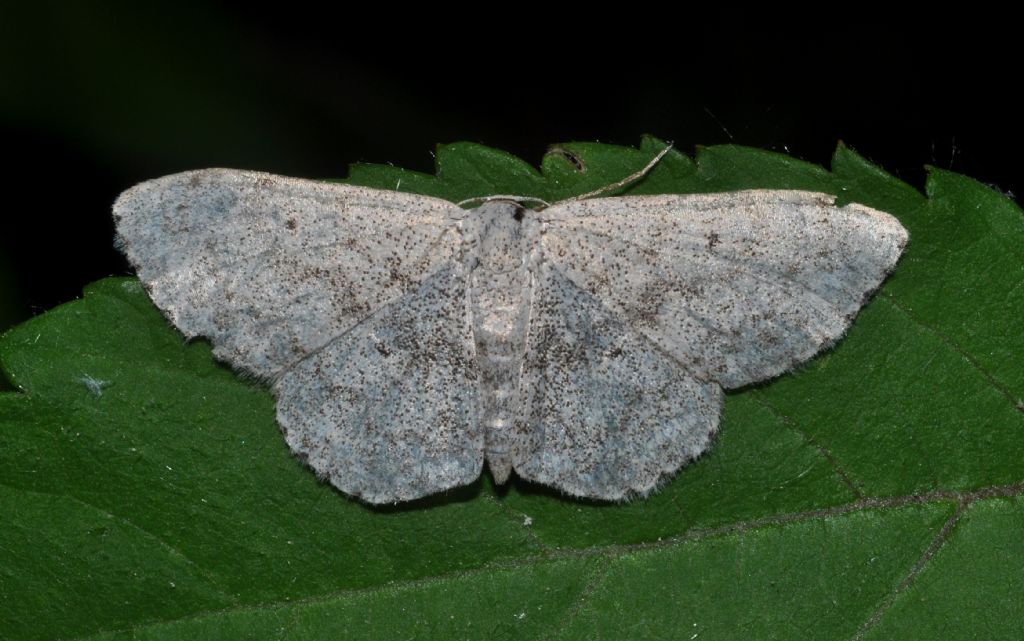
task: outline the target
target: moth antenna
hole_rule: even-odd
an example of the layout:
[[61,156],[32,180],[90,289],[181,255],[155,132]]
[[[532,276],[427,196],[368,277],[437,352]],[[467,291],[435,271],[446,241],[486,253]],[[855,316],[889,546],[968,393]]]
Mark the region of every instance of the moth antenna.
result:
[[489,195],[491,196],[474,197],[460,201],[454,204],[460,207],[465,204],[474,202],[478,202],[482,203],[501,200],[508,200],[518,202],[534,202],[542,204],[544,208],[549,207],[551,203],[539,198],[526,196],[508,195]]
[[619,189],[627,186],[645,177],[662,159],[673,147],[673,143],[669,142],[665,148],[661,151],[641,169],[615,183],[601,187],[592,191],[572,197],[560,202],[570,202],[577,201],[599,196]]

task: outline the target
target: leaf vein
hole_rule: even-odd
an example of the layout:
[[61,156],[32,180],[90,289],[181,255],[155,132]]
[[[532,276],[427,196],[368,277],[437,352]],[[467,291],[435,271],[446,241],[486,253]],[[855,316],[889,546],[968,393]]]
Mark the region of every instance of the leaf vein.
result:
[[222,587],[215,574],[195,561],[181,550],[160,536],[133,522],[129,519],[100,506],[72,495],[42,490],[19,487],[0,482],[0,486],[15,492],[45,496],[68,500],[81,506],[106,516],[121,524],[127,528],[138,532],[155,542],[172,555],[179,558],[195,569],[210,585],[220,595],[229,601],[236,602],[238,600]]
[[[872,509],[896,508],[951,500],[961,506],[966,506],[978,500],[1024,496],[1024,481],[1018,483],[986,487],[971,491],[939,490],[922,494],[879,498],[871,497],[836,506],[770,516],[716,527],[695,529],[677,536],[657,541],[628,544],[615,544],[575,549],[553,549],[549,555],[532,555],[509,561],[497,561],[466,570],[458,570],[416,579],[390,582],[381,585],[336,590],[304,598],[254,603],[200,611],[177,619],[114,630],[104,630],[105,633],[133,633],[140,630],[179,621],[192,621],[214,616],[279,607],[299,607],[326,603],[334,600],[393,593],[405,590],[426,588],[452,581],[498,571],[507,571],[566,560],[579,560],[603,557],[611,561],[639,552],[667,549],[686,543],[818,519],[844,515]],[[926,562],[934,555],[934,552],[921,558]],[[598,580],[593,589],[598,588]]]
[[948,347],[963,358],[987,380],[991,386],[1007,399],[1018,411],[1024,412],[1024,400],[1018,398],[1008,385],[999,380],[995,375],[988,371],[982,363],[952,338],[937,328],[931,326],[915,314],[911,310],[900,303],[891,295],[886,294],[883,298],[894,308],[901,312],[912,322],[925,331],[935,336]]

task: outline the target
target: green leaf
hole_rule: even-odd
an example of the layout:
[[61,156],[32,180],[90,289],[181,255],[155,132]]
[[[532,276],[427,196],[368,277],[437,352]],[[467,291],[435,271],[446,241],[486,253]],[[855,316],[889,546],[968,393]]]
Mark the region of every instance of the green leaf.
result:
[[[763,187],[820,190],[891,212],[909,228],[912,240],[901,263],[836,348],[771,383],[728,395],[714,449],[649,499],[616,506],[573,500],[522,482],[495,489],[486,476],[472,486],[404,506],[367,508],[324,485],[290,453],[277,430],[269,391],[214,362],[206,342],[184,343],[133,279],[107,279],[87,287],[84,297],[16,327],[0,339],[3,372],[18,392],[0,393],[0,568],[0,638],[37,639],[329,638],[364,639],[542,638],[547,639],[920,639],[1019,638],[1024,635],[1024,505],[1024,369],[1019,365],[1024,349],[1024,220],[1018,207],[998,193],[963,176],[933,169],[924,196],[841,146],[829,171],[769,152],[726,145],[699,150],[695,160],[673,150],[630,193],[688,193]],[[664,144],[647,138],[639,150],[596,144],[561,144],[544,158],[540,171],[500,151],[466,143],[438,147],[436,177],[372,164],[353,166],[349,182],[462,200],[497,193],[557,200],[615,182],[643,166]]]

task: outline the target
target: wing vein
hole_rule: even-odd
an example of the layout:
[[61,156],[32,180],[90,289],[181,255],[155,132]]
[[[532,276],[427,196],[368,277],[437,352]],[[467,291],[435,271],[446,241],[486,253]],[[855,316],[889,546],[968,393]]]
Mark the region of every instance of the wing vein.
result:
[[[680,296],[677,300],[682,307],[681,312],[710,333],[725,338],[729,338],[729,332],[724,328],[720,327],[709,320],[707,315],[700,314]],[[643,258],[645,264],[653,271],[662,275],[662,280],[677,287],[689,285],[683,277],[673,270],[666,271],[657,265]],[[804,287],[805,291],[825,306],[827,310],[823,310],[818,306],[813,307],[822,318],[829,311],[833,311],[837,317],[841,315],[839,308],[811,290]],[[737,269],[755,280],[777,290],[777,284],[770,280],[759,276],[737,263]],[[591,230],[578,230],[584,233],[595,235],[613,242],[620,241],[634,246],[641,250],[649,249],[637,244],[605,234]],[[614,310],[608,306],[599,294],[584,287],[563,272],[566,277],[582,290],[594,295],[609,311],[613,311],[618,317],[624,310]],[[717,283],[731,290],[740,298],[744,298],[744,293],[727,280],[721,280]],[[793,323],[779,320],[779,323],[790,330],[794,329]],[[640,327],[638,333],[654,342],[648,335],[644,328]],[[799,285],[798,280],[793,282]],[[672,357],[678,362],[678,358]]]
[[325,340],[322,344],[311,350],[295,361],[284,366],[271,380],[272,385],[283,376],[304,362],[318,355],[337,341],[353,333],[370,321],[383,314],[391,305],[404,298],[418,285],[431,278],[444,269],[451,267],[455,263],[444,263],[405,290],[398,293],[390,299],[380,304],[376,310],[361,317],[349,327],[343,331]]
[[[804,283],[783,272],[772,268],[766,263],[758,262],[765,270],[798,287],[820,302],[826,307],[841,313],[840,308],[834,303],[828,300],[810,288]],[[712,258],[721,263],[726,263],[761,283],[771,286],[776,288],[777,282],[759,275],[745,263],[733,259],[726,255],[713,255]],[[641,255],[658,250],[629,239],[613,236],[609,234],[582,228],[572,228],[573,233],[582,233],[599,237],[609,240],[621,242],[638,250]],[[682,278],[675,270],[671,270],[678,282],[683,282]],[[655,263],[645,260],[645,264],[652,267],[656,267]],[[730,285],[725,281],[726,286]]]

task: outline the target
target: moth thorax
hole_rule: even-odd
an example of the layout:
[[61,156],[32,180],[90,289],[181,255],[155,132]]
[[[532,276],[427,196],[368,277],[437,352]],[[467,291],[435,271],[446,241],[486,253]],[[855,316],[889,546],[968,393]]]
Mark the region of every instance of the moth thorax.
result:
[[519,204],[508,201],[496,201],[487,203],[472,211],[465,222],[465,229],[475,241],[475,253],[477,260],[477,268],[496,273],[508,272],[520,268],[527,253],[524,214],[526,210]]

